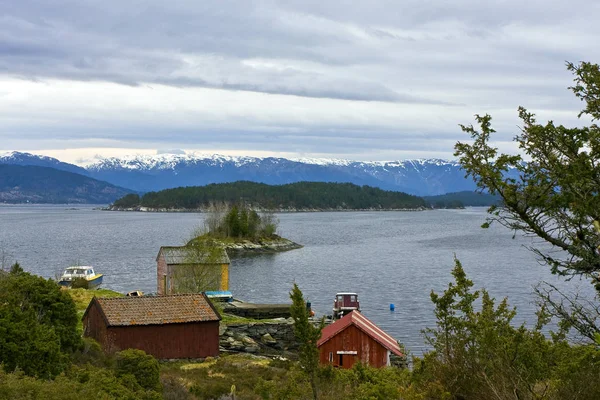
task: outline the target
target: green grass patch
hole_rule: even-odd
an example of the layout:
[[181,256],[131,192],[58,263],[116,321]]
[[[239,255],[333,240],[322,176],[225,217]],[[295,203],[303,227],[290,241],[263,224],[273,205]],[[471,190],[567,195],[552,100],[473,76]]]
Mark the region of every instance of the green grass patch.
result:
[[83,312],[87,307],[94,296],[99,297],[108,297],[110,298],[121,297],[125,296],[121,293],[117,292],[107,289],[83,289],[80,288],[76,289],[66,289],[68,294],[69,294],[75,303],[77,310]]
[[243,354],[224,354],[217,358],[207,358],[203,363],[192,363],[178,362],[161,364],[161,376],[162,380],[174,381],[185,387],[196,399],[216,399],[231,394],[232,392],[236,393],[236,398],[245,399],[258,399],[262,397],[255,392],[255,387],[265,381],[274,382],[281,382],[287,380],[288,370],[271,366],[271,360],[267,358]]

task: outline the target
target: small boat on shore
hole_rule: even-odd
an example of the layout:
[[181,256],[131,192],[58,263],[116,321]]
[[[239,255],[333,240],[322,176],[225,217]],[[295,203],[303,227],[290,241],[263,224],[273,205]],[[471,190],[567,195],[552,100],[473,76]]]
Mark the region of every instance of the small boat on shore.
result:
[[88,287],[93,288],[98,287],[102,282],[103,278],[103,274],[96,274],[93,267],[89,266],[75,266],[66,268],[59,281],[59,285],[68,287],[72,286],[73,282],[79,279],[83,279],[88,282]]

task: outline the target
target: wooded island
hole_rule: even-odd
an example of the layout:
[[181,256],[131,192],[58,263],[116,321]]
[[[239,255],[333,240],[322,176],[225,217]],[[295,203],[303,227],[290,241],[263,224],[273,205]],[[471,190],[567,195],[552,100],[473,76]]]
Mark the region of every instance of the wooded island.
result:
[[377,188],[346,183],[303,182],[281,185],[271,185],[246,181],[233,182],[213,185],[168,189],[157,192],[149,192],[143,195],[130,194],[114,202],[111,209],[118,210],[142,208],[168,210],[203,210],[215,203],[246,203],[257,209],[300,211],[321,210],[356,210],[379,209],[400,210],[404,209],[417,210],[427,207],[426,201],[419,197],[400,192],[387,191]]

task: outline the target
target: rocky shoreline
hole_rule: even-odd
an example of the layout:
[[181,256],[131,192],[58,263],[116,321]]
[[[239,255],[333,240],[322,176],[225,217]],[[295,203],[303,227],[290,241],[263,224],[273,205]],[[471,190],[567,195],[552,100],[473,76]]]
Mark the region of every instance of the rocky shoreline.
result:
[[283,252],[302,248],[303,246],[288,239],[277,237],[278,238],[266,239],[259,239],[255,241],[247,240],[241,240],[234,243],[221,243],[229,255],[236,256],[248,254],[258,254]]
[[[292,208],[264,209],[257,208],[256,211],[265,211],[277,213],[293,213],[316,212],[358,212],[381,211],[425,211],[430,209],[425,207],[411,208],[372,208],[350,209],[338,207],[340,208]],[[100,209],[106,211],[119,211],[134,212],[165,213],[203,213],[210,212],[210,210],[206,208],[191,209],[179,208],[159,208],[139,207],[127,208],[110,206]]]

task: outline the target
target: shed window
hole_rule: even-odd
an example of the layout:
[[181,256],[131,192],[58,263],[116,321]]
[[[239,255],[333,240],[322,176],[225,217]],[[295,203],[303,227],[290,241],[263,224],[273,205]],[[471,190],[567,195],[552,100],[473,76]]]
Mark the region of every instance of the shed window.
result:
[[332,363],[333,361],[333,352],[329,352],[329,362]]

